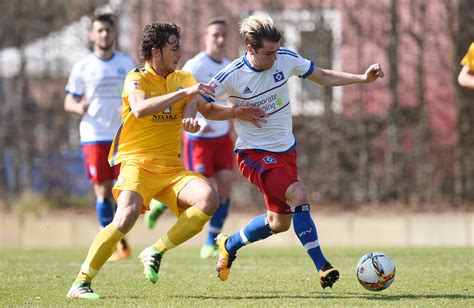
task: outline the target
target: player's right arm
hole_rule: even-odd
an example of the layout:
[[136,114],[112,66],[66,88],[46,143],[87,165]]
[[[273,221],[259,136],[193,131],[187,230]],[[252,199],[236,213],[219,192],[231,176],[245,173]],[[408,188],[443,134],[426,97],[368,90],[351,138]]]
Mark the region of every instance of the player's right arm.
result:
[[458,76],[458,82],[461,86],[469,88],[474,89],[474,41],[470,46],[467,53],[466,54],[461,61],[461,65],[463,65],[463,67],[460,72]]
[[82,63],[76,63],[73,67],[70,74],[66,88],[65,86],[66,96],[64,102],[64,109],[68,112],[74,113],[80,115],[86,114],[89,105],[88,101],[84,98],[85,88],[85,83],[83,79],[82,67]]
[[149,98],[146,98],[144,92],[133,92],[128,95],[128,102],[135,117],[140,118],[162,111],[170,107],[177,102],[188,97],[200,94],[213,97],[214,95],[214,89],[212,85],[205,83],[198,83],[189,87],[167,94]]
[[82,115],[86,113],[89,105],[86,99],[82,98],[78,98],[70,94],[66,94],[65,100],[64,103],[64,109],[68,112],[74,113],[80,115]]
[[458,81],[461,86],[469,88],[474,89],[474,72],[470,70],[471,69],[467,66],[463,66],[458,76]]

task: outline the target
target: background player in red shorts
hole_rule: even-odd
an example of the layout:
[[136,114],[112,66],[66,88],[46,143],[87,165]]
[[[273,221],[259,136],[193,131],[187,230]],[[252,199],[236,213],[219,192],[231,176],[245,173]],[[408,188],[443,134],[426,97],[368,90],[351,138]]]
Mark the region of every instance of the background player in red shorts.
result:
[[[114,181],[118,177],[120,166],[110,167],[108,161],[109,150],[116,131],[120,125],[121,92],[126,74],[135,66],[133,60],[125,54],[114,50],[114,43],[117,35],[113,16],[109,14],[94,16],[91,22],[90,39],[93,45],[93,52],[75,64],[72,69],[66,88],[66,96],[64,104],[65,110],[82,116],[80,124],[80,138],[84,156],[86,170],[88,177],[93,184],[96,198],[96,210],[100,227],[104,228],[112,221],[115,210],[115,206],[111,192]],[[122,238],[110,260],[118,260],[128,258],[130,254],[130,250],[126,240]]]

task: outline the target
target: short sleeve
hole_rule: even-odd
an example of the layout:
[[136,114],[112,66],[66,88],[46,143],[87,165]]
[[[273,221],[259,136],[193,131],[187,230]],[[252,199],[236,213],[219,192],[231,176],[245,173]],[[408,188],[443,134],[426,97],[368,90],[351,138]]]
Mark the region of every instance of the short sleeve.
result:
[[280,48],[277,55],[284,57],[288,63],[291,67],[291,75],[296,75],[301,78],[306,78],[313,73],[314,69],[314,65],[313,61],[308,60],[299,55],[298,53],[290,49],[284,48]]
[[126,97],[133,93],[145,93],[146,91],[146,83],[143,76],[138,69],[135,69],[127,74],[126,79],[125,77],[124,87],[122,95],[124,97]]
[[85,88],[84,79],[82,78],[81,71],[81,66],[77,64],[75,65],[74,65],[72,69],[69,77],[68,82],[65,88],[65,92],[77,98],[81,98],[84,94],[85,92]]
[[194,59],[189,59],[185,64],[182,69],[184,71],[190,72],[191,74],[195,75],[197,71],[197,66],[193,60]]
[[461,61],[461,65],[466,66],[467,66],[472,70],[474,71],[474,43],[471,43],[471,44],[468,51]]

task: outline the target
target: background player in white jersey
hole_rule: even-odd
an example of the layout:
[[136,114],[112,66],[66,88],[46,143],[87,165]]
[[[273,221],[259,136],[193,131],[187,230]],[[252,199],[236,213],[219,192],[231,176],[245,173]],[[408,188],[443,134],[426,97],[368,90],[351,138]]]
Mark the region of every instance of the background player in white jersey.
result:
[[[119,173],[120,166],[110,167],[108,163],[108,155],[114,135],[121,123],[120,115],[121,101],[121,94],[126,74],[135,66],[133,60],[125,54],[114,50],[114,43],[117,36],[114,19],[111,14],[102,14],[92,18],[89,38],[93,45],[93,52],[75,64],[72,69],[65,89],[67,94],[64,103],[65,110],[82,116],[79,129],[81,144],[83,151],[88,177],[93,184],[96,198],[96,210],[100,227],[106,227],[113,219],[115,208],[111,192],[113,184]],[[130,250],[125,238],[117,246],[115,253],[110,260],[124,259],[130,257]]]
[[[233,167],[234,163],[233,142],[230,132],[231,124],[227,121],[215,121],[206,119],[199,112],[196,117],[201,127],[200,131],[193,134],[185,132],[183,140],[183,159],[185,167],[189,170],[198,172],[206,176],[217,189],[220,196],[220,204],[209,223],[208,237],[201,249],[200,256],[203,259],[219,256],[214,238],[220,233],[228,213],[230,201],[230,190],[233,179]],[[208,23],[204,37],[205,50],[186,62],[182,69],[191,73],[198,82],[208,82],[231,62],[225,56],[225,50],[228,26],[224,18],[213,18]],[[144,217],[148,228],[153,228],[156,220],[163,211],[164,206],[153,199],[150,212]],[[226,105],[226,100],[217,100],[221,105]]]
[[230,235],[219,234],[217,241],[219,256],[216,269],[221,280],[227,280],[232,263],[235,259],[237,250],[245,245],[268,237],[274,234],[288,230],[292,221],[295,233],[319,272],[320,283],[323,288],[331,287],[339,277],[339,272],[327,261],[320,247],[316,228],[311,216],[308,192],[304,184],[299,181],[297,171],[296,142],[292,132],[292,119],[287,81],[289,77],[295,75],[326,86],[337,86],[361,83],[369,83],[383,77],[383,72],[378,64],[371,65],[364,74],[358,75],[318,68],[310,61],[303,58],[296,52],[280,47],[281,33],[274,25],[271,18],[251,16],[241,22],[240,31],[246,46],[246,54],[233,62],[213,78],[211,82],[217,85],[216,91],[224,90],[229,96],[229,101],[236,106],[248,105],[261,107],[268,115],[267,122],[259,128],[238,120],[234,122],[237,135],[236,147],[240,172],[263,192],[268,212],[254,218],[240,230]]

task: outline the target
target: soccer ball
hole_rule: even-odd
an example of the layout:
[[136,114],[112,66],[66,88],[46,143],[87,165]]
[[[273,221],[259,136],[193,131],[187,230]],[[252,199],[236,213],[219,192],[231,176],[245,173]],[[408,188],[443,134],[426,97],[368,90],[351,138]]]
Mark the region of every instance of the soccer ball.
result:
[[359,282],[365,289],[372,291],[379,291],[388,288],[394,280],[396,271],[395,265],[392,259],[387,254],[380,252],[369,252],[363,256],[358,262],[356,268],[356,275]]

